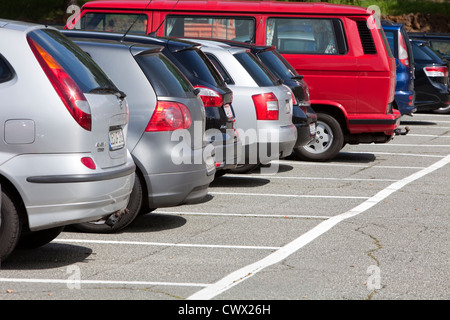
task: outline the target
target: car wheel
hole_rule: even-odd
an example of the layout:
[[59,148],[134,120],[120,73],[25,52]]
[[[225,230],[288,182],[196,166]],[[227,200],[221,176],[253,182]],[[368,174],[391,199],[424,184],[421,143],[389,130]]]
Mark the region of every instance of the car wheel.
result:
[[449,106],[440,108],[436,110],[434,110],[434,113],[445,114],[450,114],[450,104]]
[[127,212],[123,214],[117,222],[112,226],[107,225],[105,220],[98,221],[94,222],[89,222],[77,224],[73,225],[77,230],[85,232],[94,233],[113,233],[123,229],[133,222],[141,209],[143,196],[142,186],[141,181],[138,174],[135,174],[135,178],[133,187],[127,207]]
[[240,174],[244,173],[248,173],[254,170],[259,167],[259,164],[246,164],[242,165],[239,165],[235,168],[230,170],[229,172],[231,173]]
[[16,246],[19,240],[21,232],[21,225],[17,209],[15,205],[7,193],[1,192],[1,204],[0,237],[0,262],[3,262],[14,249]]
[[323,113],[317,113],[317,124],[316,129],[317,129],[315,137],[309,144],[294,149],[294,152],[297,157],[302,160],[315,161],[325,161],[333,159],[337,155],[344,145],[344,137],[342,129],[338,121],[330,115]]
[[37,248],[46,244],[47,244],[57,237],[63,230],[64,226],[58,227],[32,232],[23,233],[20,238],[17,247],[23,249],[32,249]]

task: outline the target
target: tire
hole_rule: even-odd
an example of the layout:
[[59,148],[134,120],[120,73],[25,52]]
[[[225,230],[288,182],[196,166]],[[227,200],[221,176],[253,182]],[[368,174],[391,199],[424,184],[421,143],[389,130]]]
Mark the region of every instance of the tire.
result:
[[63,230],[64,226],[58,227],[37,231],[24,233],[22,234],[16,248],[25,249],[32,249],[37,248],[46,244],[47,244],[57,237]]
[[240,165],[235,168],[236,169],[232,169],[228,172],[232,173],[237,174],[249,173],[254,170],[260,166],[260,164],[243,164],[245,165]]
[[7,193],[1,192],[1,209],[0,232],[0,262],[6,261],[6,259],[16,246],[19,240],[21,232],[21,225],[17,208]]
[[133,222],[140,211],[142,206],[143,200],[143,194],[142,183],[140,179],[138,174],[135,174],[135,178],[133,187],[128,204],[126,208],[128,212],[123,215],[112,227],[106,224],[104,220],[97,222],[89,222],[77,224],[74,224],[73,227],[80,231],[91,233],[113,233],[123,229]]
[[434,113],[443,114],[450,114],[450,106],[446,106],[448,107],[443,107],[433,111]]
[[302,160],[313,161],[325,161],[330,160],[337,156],[337,155],[344,145],[344,135],[340,124],[333,116],[323,113],[317,113],[317,131],[314,140],[308,144],[294,149],[294,152],[297,157]]

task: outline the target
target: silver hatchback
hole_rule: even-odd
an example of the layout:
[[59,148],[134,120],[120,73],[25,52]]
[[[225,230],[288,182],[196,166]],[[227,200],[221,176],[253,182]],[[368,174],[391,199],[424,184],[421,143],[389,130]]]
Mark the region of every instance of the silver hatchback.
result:
[[3,127],[0,131],[0,180],[2,191],[0,238],[0,257],[2,262],[11,253],[18,243],[26,247],[36,247],[47,243],[57,236],[65,225],[100,219],[123,211],[126,207],[134,181],[135,164],[126,146],[128,123],[128,105],[125,97],[86,53],[55,29],[37,25],[5,20],[0,20],[0,97],[1,104],[0,122]]
[[243,163],[232,172],[246,172],[252,170],[261,164],[266,164],[273,160],[289,156],[292,152],[297,139],[297,130],[292,121],[293,103],[293,95],[291,90],[274,78],[255,56],[248,49],[231,46],[217,41],[194,39],[201,44],[201,49],[213,63],[221,74],[227,84],[233,92],[233,103],[236,121],[235,125],[243,145]]
[[128,146],[137,168],[135,186],[128,206],[129,212],[123,217],[112,228],[107,225],[98,223],[85,223],[76,227],[84,231],[105,232],[118,231],[132,222],[139,212],[146,213],[156,208],[176,206],[196,202],[207,196],[209,184],[213,181],[215,170],[214,147],[205,140],[205,109],[198,93],[182,73],[161,51],[162,46],[136,43],[129,41],[109,40],[107,34],[65,31],[64,34],[90,55],[120,89],[126,92],[129,105],[130,118],[129,123]]

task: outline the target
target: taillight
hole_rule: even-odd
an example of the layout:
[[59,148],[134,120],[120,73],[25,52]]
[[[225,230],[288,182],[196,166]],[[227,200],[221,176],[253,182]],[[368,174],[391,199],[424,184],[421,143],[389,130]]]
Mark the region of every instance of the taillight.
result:
[[407,46],[404,38],[400,33],[399,38],[399,60],[401,64],[408,67],[409,65],[409,58],[407,48]]
[[256,110],[257,120],[278,120],[279,116],[279,107],[278,100],[275,95],[276,94],[270,93],[266,93],[262,94],[254,95],[252,97]]
[[158,101],[157,105],[151,118],[146,128],[145,132],[166,131],[173,131],[179,129],[186,129],[190,127],[192,121],[190,112],[188,108],[184,105],[180,103],[167,101]]
[[89,104],[80,88],[71,77],[51,55],[43,48],[32,39],[28,37],[27,40],[36,58],[40,64],[43,70],[64,104],[72,116],[81,127],[89,131],[91,130],[91,113]]
[[223,100],[221,95],[216,91],[212,89],[206,87],[200,86],[195,86],[195,88],[199,89],[199,95],[205,107],[221,107],[223,104]]
[[424,67],[424,71],[427,76],[430,77],[448,77],[448,68],[445,66],[431,66],[427,67]]
[[293,105],[296,105],[297,103],[294,93],[291,91],[290,94],[291,92],[292,101]]

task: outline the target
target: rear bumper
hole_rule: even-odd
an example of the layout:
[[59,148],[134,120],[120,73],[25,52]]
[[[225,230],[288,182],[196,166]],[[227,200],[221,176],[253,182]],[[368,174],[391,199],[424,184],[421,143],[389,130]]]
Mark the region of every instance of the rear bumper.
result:
[[35,155],[24,155],[13,158],[5,163],[1,167],[2,174],[9,179],[16,188],[21,196],[25,206],[30,230],[34,231],[77,223],[97,220],[117,211],[122,210],[126,207],[133,186],[135,166],[129,153],[125,164],[118,167],[91,170],[83,166],[80,159],[87,154],[37,154]]
[[413,91],[396,91],[395,96],[395,101],[397,105],[399,112],[403,115],[410,115],[417,111],[417,109],[415,105],[415,92]]
[[364,114],[348,115],[348,124],[349,130],[351,134],[374,133],[383,133],[388,136],[394,135],[395,131],[398,127],[400,123],[401,113],[397,110],[393,110],[393,114]]

